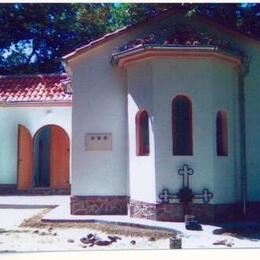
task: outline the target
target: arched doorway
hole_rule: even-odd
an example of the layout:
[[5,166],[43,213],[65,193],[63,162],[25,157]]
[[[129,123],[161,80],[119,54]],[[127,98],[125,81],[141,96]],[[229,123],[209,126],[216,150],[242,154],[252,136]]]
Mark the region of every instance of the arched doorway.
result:
[[35,134],[34,139],[34,151],[33,172],[33,186],[36,187],[49,187],[50,185],[50,151],[51,127],[53,126],[46,126],[42,128]]
[[[19,126],[18,146],[19,144],[18,153],[18,189],[23,190],[34,188],[42,187],[54,189],[65,189],[69,188],[69,165],[70,157],[69,159],[70,150],[69,137],[65,131],[65,130],[58,126],[54,125],[46,125],[39,129],[31,139],[29,130],[22,126]],[[29,156],[25,156],[28,152],[29,143],[32,148],[31,157],[27,158]],[[32,171],[28,171],[28,169],[32,169]],[[26,157],[26,160],[22,159]]]
[[68,188],[69,184],[69,138],[66,132],[61,127],[54,125],[46,125],[38,130],[33,138],[34,148],[33,187],[50,187],[55,189],[64,188]]

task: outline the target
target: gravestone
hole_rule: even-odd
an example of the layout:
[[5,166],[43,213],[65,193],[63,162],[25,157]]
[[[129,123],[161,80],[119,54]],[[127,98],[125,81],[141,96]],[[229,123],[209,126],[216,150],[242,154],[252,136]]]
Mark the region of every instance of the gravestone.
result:
[[170,249],[182,249],[182,240],[181,238],[177,238],[173,237],[171,238],[170,239]]
[[198,220],[196,220],[194,215],[185,215],[185,228],[188,230],[201,231],[202,229],[202,227]]

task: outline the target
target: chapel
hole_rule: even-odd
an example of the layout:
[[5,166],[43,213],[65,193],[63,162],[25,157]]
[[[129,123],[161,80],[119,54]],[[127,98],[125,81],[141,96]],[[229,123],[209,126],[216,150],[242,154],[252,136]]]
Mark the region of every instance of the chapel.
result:
[[257,148],[260,143],[260,80],[259,76],[260,58],[260,49],[259,40],[223,26],[201,15],[187,16],[180,12],[169,10],[144,21],[108,34],[75,50],[62,58],[73,89],[72,132],[71,214],[80,215],[119,214],[164,221],[183,221],[185,214],[193,214],[202,221],[213,222],[234,220],[246,216],[259,217],[260,191],[257,184],[260,180],[260,162]]
[[72,215],[128,215],[135,218],[143,218],[160,221],[183,221],[185,214],[193,214],[202,222],[231,221],[241,219],[259,219],[260,213],[260,164],[258,148],[260,144],[260,40],[232,28],[228,28],[201,15],[186,16],[181,11],[168,10],[136,24],[108,34],[73,51],[62,58],[66,74],[56,75],[0,76],[0,116],[3,122],[1,129],[2,144],[0,148],[0,192],[11,192],[49,194],[70,194],[70,207]]

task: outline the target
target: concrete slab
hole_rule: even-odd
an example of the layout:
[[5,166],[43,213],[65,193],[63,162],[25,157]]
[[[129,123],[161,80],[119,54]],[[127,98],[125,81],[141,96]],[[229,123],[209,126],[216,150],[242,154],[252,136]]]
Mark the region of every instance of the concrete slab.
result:
[[70,196],[68,195],[61,195],[41,196],[22,196],[18,195],[20,196],[0,196],[0,208],[41,208],[45,207],[54,206],[53,207],[66,204],[69,205],[70,200]]
[[7,208],[5,209],[0,209],[0,231],[1,229],[8,230],[17,230],[21,223],[25,220],[34,216],[42,211],[42,209],[36,208],[31,209],[25,208],[17,210],[18,209],[11,208]]

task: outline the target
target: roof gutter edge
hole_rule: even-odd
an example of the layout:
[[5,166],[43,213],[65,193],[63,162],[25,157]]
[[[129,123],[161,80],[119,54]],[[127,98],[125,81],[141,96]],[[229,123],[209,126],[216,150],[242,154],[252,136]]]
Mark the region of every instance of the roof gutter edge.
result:
[[154,45],[148,44],[150,45],[145,45],[139,46],[130,50],[119,52],[112,54],[111,61],[110,60],[111,65],[117,65],[119,61],[119,59],[135,54],[140,53],[146,50],[163,50],[184,51],[188,52],[192,51],[199,52],[215,52],[222,53],[229,56],[234,56],[242,60],[242,59],[246,58],[244,54],[234,50],[227,50],[216,45],[208,46],[210,45],[190,46],[179,46],[163,45],[165,46],[159,45]]

